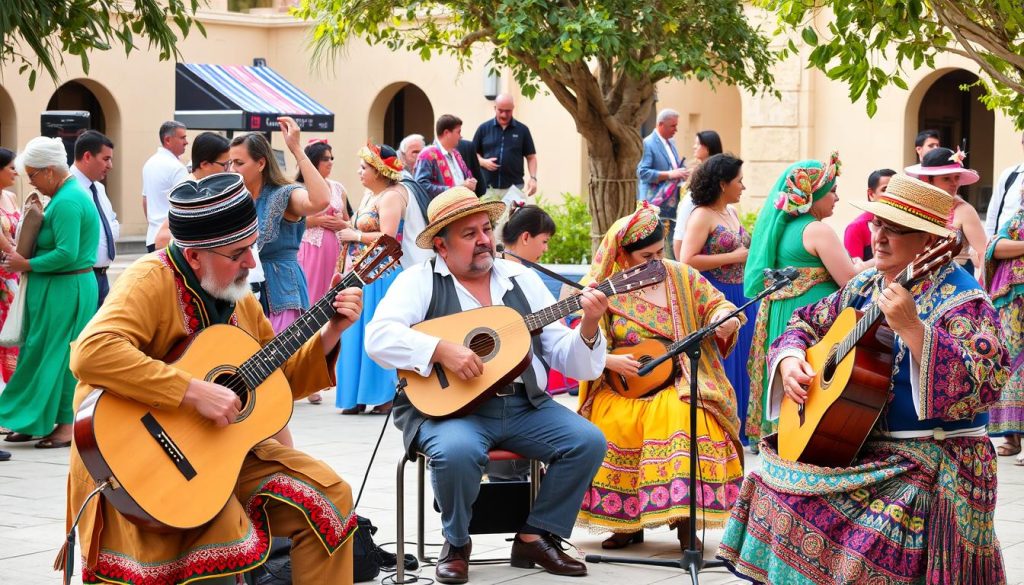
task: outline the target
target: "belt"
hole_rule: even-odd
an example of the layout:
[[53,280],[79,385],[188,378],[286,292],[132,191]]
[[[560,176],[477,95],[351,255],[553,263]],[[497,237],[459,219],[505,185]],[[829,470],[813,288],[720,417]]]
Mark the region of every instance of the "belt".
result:
[[94,270],[93,268],[86,268],[78,270],[61,272],[48,273],[52,276],[69,275],[81,274],[88,273]]
[[497,397],[506,397],[511,396],[519,392],[526,393],[526,384],[519,382],[515,382],[499,389],[495,395]]
[[[109,267],[95,267],[91,269],[98,275],[102,275],[107,273]],[[80,272],[85,272],[88,270],[83,270]]]

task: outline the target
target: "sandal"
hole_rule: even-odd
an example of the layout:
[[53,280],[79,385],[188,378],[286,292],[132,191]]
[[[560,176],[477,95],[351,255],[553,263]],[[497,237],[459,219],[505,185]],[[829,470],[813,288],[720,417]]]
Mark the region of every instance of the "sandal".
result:
[[[684,553],[690,549],[690,536],[689,534],[690,528],[688,520],[681,520],[676,526],[677,535],[679,542],[681,551]],[[698,551],[703,552],[703,543],[699,537],[695,537],[696,542],[693,549]]]
[[602,549],[611,550],[624,548],[631,544],[644,543],[644,534],[641,529],[640,531],[628,533],[614,533],[608,538],[603,541],[601,545]]
[[56,441],[51,438],[47,437],[40,440],[35,446],[35,448],[42,449],[65,448],[70,446],[72,441],[70,439],[65,441]]
[[14,432],[7,435],[4,439],[4,441],[13,443],[28,442],[38,439],[38,437],[18,432]]
[[353,415],[362,413],[365,410],[366,406],[365,404],[357,404],[355,407],[342,409],[340,413],[344,415]]
[[312,404],[318,405],[322,403],[322,396],[319,391],[312,394],[307,397],[308,402]]
[[1019,440],[1015,443],[1008,440],[1005,442],[997,446],[996,451],[998,456],[1011,456],[1021,454],[1021,445]]
[[393,402],[389,400],[389,402],[375,406],[369,412],[369,414],[382,415],[386,415],[390,413],[392,409]]

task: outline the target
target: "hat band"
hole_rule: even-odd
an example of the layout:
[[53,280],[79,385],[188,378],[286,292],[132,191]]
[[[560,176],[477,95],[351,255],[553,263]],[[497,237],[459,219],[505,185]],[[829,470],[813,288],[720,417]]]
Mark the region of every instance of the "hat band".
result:
[[915,206],[903,200],[894,199],[883,195],[879,197],[879,201],[919,218],[930,222],[941,227],[946,227],[947,218],[938,215],[923,208]]
[[919,172],[923,174],[951,174],[956,173],[969,172],[970,170],[957,163],[950,163],[950,164],[938,166],[920,166]]

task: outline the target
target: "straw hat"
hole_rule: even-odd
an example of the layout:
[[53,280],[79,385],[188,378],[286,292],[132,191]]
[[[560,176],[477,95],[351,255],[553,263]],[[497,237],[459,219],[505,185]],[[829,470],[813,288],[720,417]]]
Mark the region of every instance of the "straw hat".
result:
[[900,225],[916,230],[923,231],[943,237],[949,237],[953,232],[946,227],[952,211],[954,199],[942,189],[906,175],[896,174],[890,178],[887,188],[875,201],[851,202],[853,206]]
[[426,249],[433,249],[432,239],[443,228],[460,219],[479,212],[486,212],[489,216],[492,224],[495,224],[505,211],[506,207],[502,201],[486,202],[481,202],[474,192],[460,185],[443,192],[431,201],[427,210],[428,224],[416,239],[417,246]]

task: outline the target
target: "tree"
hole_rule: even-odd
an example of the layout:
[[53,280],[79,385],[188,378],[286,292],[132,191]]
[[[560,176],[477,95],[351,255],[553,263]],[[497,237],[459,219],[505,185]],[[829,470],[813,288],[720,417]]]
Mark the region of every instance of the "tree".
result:
[[[981,100],[991,109],[999,109],[1012,118],[1019,129],[1024,127],[1024,6],[1017,0],[830,0],[807,2],[803,0],[758,0],[759,5],[777,14],[781,31],[799,29],[804,41],[813,48],[809,57],[809,64],[825,73],[830,78],[848,83],[851,100],[856,101],[865,95],[868,115],[874,115],[881,89],[890,84],[905,90],[908,86],[902,76],[909,64],[914,70],[924,65],[934,67],[934,55],[945,53],[963,56],[976,62],[982,71],[978,84],[987,90]],[[827,18],[827,39],[821,38],[813,22],[820,16]],[[875,63],[882,57],[894,58],[894,66],[885,71]],[[791,41],[789,51],[796,52],[795,44]]]
[[314,22],[313,39],[318,55],[342,48],[352,35],[394,50],[404,47],[418,52],[425,61],[437,52],[454,55],[466,66],[475,50],[489,51],[490,67],[510,69],[525,95],[531,98],[543,85],[569,113],[588,146],[590,171],[589,196],[593,234],[599,238],[616,219],[633,211],[636,197],[636,166],[642,153],[641,126],[653,109],[656,84],[664,79],[693,79],[714,83],[732,83],[755,93],[771,86],[774,57],[765,38],[746,20],[740,0],[594,0],[583,2],[576,0],[303,0],[293,13]]
[[89,52],[99,50],[110,50],[115,43],[122,44],[126,54],[137,48],[136,37],[146,40],[157,50],[161,61],[180,56],[176,46],[180,34],[184,38],[194,26],[205,36],[203,26],[193,17],[203,0],[1,0],[0,5],[0,63],[20,62],[19,74],[28,73],[29,88],[34,87],[39,69],[43,70],[55,81],[59,80],[58,67],[63,66],[65,54],[79,57],[85,74],[89,71]]

